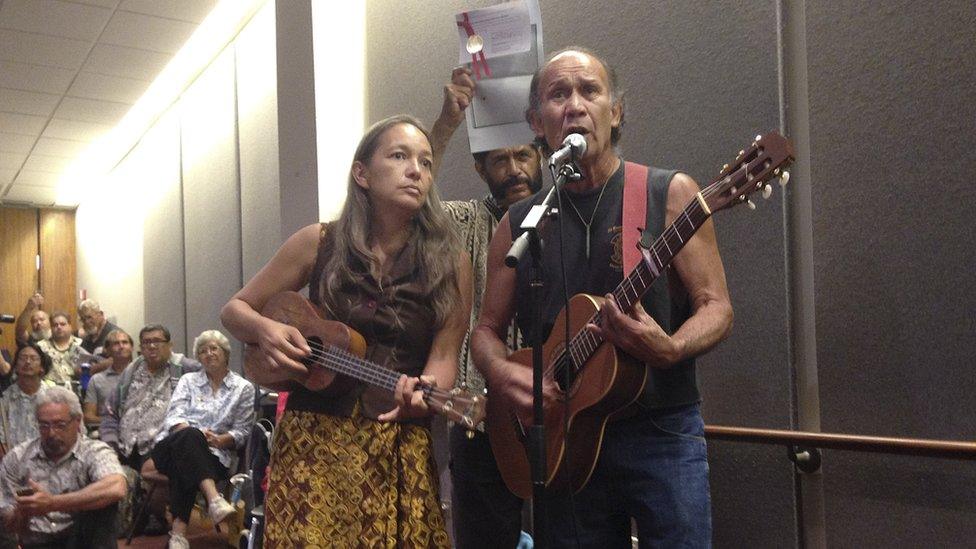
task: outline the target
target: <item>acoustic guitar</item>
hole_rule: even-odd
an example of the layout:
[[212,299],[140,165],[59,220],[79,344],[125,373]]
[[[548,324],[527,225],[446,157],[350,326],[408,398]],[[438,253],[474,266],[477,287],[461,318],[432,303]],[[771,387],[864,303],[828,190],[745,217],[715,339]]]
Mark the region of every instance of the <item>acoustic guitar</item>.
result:
[[[362,358],[365,354],[367,347],[365,340],[361,334],[341,322],[325,319],[314,305],[299,293],[288,291],[274,295],[262,308],[261,315],[296,328],[302,333],[312,351],[303,361],[310,374],[304,385],[311,390],[322,390],[346,379],[357,380],[393,393],[401,374]],[[469,429],[474,429],[485,417],[485,397],[472,395],[466,391],[456,388],[448,392],[421,381],[417,386],[428,406],[448,419]],[[251,364],[264,358],[263,352],[255,345],[247,345],[245,349],[245,362]]]
[[[548,339],[543,346],[544,376],[560,385],[563,400],[549,407],[544,418],[546,453],[546,486],[578,492],[590,478],[598,457],[605,427],[609,419],[623,411],[639,397],[647,380],[647,367],[584,328],[588,324],[603,325],[600,310],[603,298],[578,293],[557,317]],[[612,293],[623,312],[629,313],[688,240],[717,211],[750,202],[748,196],[760,188],[767,199],[771,193],[770,179],[778,177],[785,186],[790,174],[782,169],[794,159],[793,145],[779,133],[771,132],[756,138],[748,148],[740,152],[732,165],[725,165],[716,180],[703,189],[649,247],[641,249],[642,260]],[[491,445],[504,481],[511,491],[522,498],[532,497],[527,427],[514,413],[515,406],[502,394],[492,394],[487,405],[487,427]],[[531,348],[513,352],[508,359],[532,370]],[[572,335],[567,346],[564,338],[566,322]],[[567,442],[572,449],[571,455],[566,452]]]

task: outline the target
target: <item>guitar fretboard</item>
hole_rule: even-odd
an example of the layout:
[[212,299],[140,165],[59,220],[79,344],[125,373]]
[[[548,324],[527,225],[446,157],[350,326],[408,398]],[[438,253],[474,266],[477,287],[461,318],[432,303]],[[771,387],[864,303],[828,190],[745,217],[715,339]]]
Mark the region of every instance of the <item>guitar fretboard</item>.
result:
[[[643,252],[643,259],[615,289],[612,293],[623,312],[629,313],[654,282],[688,241],[710,217],[697,198],[689,203],[673,223],[665,229],[649,248]],[[570,384],[585,363],[604,342],[604,338],[584,329],[573,336],[567,348],[555,360],[554,378],[560,382],[565,379],[566,369],[570,367]],[[587,322],[601,326],[602,315],[598,310]]]

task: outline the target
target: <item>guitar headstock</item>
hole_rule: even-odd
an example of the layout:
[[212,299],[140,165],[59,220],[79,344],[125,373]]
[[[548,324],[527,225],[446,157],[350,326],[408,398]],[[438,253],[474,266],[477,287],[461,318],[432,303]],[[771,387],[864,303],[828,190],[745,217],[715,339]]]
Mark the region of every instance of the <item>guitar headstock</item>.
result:
[[781,185],[785,185],[789,178],[789,173],[784,169],[795,159],[792,143],[775,130],[757,137],[749,147],[739,152],[734,162],[723,166],[718,178],[703,190],[701,194],[711,213],[743,203],[748,203],[754,208],[748,196],[757,190],[762,190],[764,198],[768,198],[772,191],[770,180],[780,177]]
[[426,400],[437,412],[443,415],[449,420],[473,431],[478,424],[482,422],[486,414],[486,396],[472,395],[467,389],[455,388],[449,392],[441,391],[433,391],[427,394]]

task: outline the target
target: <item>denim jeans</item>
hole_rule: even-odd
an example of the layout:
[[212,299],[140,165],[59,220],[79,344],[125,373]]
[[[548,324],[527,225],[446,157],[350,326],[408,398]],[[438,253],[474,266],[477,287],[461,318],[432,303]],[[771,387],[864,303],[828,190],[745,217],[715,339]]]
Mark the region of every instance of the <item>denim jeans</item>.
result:
[[456,548],[461,549],[484,548],[515,548],[520,538],[523,501],[508,490],[501,477],[492,453],[487,435],[481,432],[475,432],[473,438],[468,438],[464,428],[454,425],[449,434],[451,461],[450,467],[452,486],[452,517]]
[[630,548],[631,518],[635,520],[641,547],[709,547],[711,540],[711,519],[707,455],[700,405],[694,404],[662,410],[643,410],[633,417],[608,424],[595,470],[588,484],[575,495],[553,493],[548,495],[549,532],[553,547],[589,547]]

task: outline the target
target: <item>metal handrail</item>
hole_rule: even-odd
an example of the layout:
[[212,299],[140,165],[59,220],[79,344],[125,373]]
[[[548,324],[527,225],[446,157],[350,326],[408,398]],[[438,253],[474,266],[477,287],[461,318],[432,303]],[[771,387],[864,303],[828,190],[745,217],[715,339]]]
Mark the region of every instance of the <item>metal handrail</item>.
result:
[[883,437],[768,429],[711,425],[705,425],[706,438],[713,440],[720,440],[766,444],[822,448],[866,452],[920,456],[965,460],[976,460],[976,442]]

